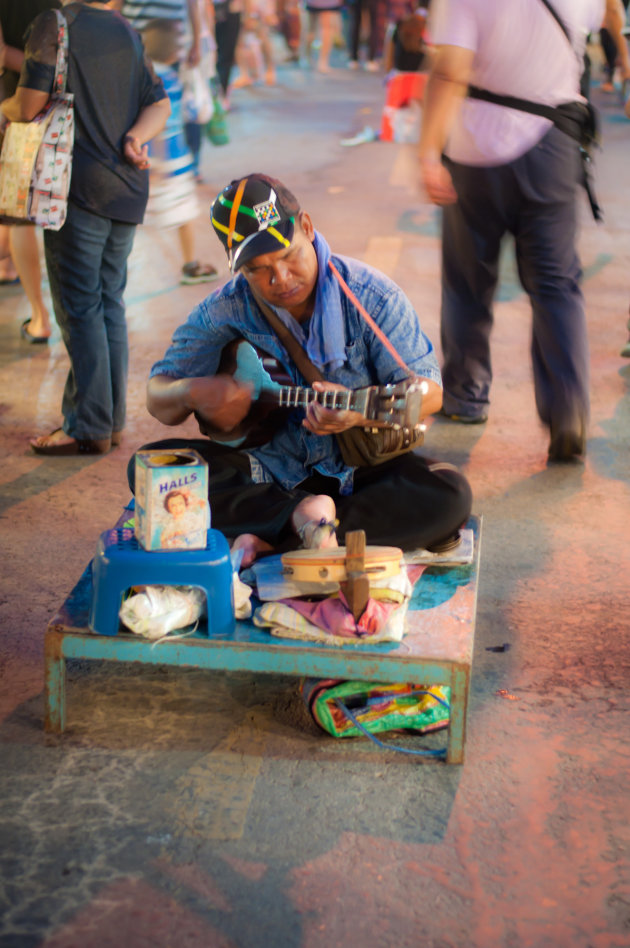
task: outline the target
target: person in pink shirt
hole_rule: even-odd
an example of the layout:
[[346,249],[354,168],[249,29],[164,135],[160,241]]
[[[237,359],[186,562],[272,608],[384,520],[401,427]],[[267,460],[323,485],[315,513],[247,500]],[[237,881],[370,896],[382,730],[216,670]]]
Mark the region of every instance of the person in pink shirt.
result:
[[420,152],[421,181],[430,201],[443,206],[441,335],[443,352],[444,414],[457,422],[480,423],[487,421],[492,377],[490,339],[501,242],[507,232],[514,236],[519,278],[531,301],[533,317],[531,349],[536,405],[541,422],[549,429],[549,461],[580,461],[585,453],[589,406],[589,358],[580,265],[576,248],[578,196],[583,173],[578,143],[547,117],[494,101],[466,97],[470,85],[497,98],[508,96],[554,108],[563,103],[576,103],[577,112],[582,115],[580,88],[587,32],[598,30],[608,13],[604,0],[435,0],[429,25],[436,51],[425,95]]

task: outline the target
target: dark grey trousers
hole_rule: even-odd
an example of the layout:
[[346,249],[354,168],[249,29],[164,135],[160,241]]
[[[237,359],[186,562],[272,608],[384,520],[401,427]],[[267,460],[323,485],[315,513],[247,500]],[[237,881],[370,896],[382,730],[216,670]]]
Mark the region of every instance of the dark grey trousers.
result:
[[490,338],[493,321],[493,299],[497,285],[501,240],[507,232],[514,236],[518,274],[531,302],[533,315],[531,352],[537,412],[552,432],[585,429],[589,414],[588,347],[583,298],[580,286],[581,268],[576,249],[578,183],[580,175],[580,161],[577,144],[553,127],[534,148],[510,164],[494,167],[471,167],[445,160],[458,195],[457,203],[443,209],[441,338],[443,353],[444,411],[476,417],[487,411],[492,376]]

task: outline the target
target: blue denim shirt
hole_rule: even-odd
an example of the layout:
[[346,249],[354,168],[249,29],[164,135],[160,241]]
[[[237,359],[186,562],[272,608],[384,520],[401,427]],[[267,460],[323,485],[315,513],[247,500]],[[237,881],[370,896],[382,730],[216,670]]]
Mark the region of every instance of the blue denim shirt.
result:
[[[223,347],[234,338],[242,337],[278,360],[296,385],[307,385],[258,307],[244,277],[238,273],[232,280],[201,302],[173,335],[172,343],[162,359],[153,366],[150,374],[180,378],[209,376],[216,373]],[[349,287],[391,342],[404,361],[415,374],[441,384],[441,375],[431,342],[422,331],[418,316],[402,290],[385,275],[354,259],[333,255],[332,260]],[[266,445],[248,450],[252,464],[252,475],[256,481],[275,481],[286,489],[295,487],[316,471],[339,480],[341,494],[351,494],[353,469],[344,464],[335,437],[312,434],[301,425],[305,413],[303,409],[293,409],[287,416],[286,424]],[[351,389],[400,382],[407,374],[385,348],[345,293],[339,290],[345,342],[345,361],[341,366],[322,372],[326,379]]]

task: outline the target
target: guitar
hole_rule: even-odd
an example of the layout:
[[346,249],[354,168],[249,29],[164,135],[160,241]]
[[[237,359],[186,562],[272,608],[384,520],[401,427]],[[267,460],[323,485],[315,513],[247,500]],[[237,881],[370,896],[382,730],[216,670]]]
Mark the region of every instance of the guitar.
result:
[[230,343],[223,349],[217,374],[230,374],[237,382],[248,383],[252,388],[252,405],[249,413],[235,428],[228,432],[217,429],[197,412],[195,414],[202,434],[225,446],[234,448],[259,446],[272,438],[280,423],[276,410],[305,407],[315,400],[329,409],[357,411],[368,419],[391,428],[413,428],[420,423],[423,394],[426,394],[426,383],[413,378],[394,384],[366,387],[354,390],[317,392],[311,388],[282,384],[274,379],[265,366],[276,361],[265,354],[260,354],[247,340],[239,339]]

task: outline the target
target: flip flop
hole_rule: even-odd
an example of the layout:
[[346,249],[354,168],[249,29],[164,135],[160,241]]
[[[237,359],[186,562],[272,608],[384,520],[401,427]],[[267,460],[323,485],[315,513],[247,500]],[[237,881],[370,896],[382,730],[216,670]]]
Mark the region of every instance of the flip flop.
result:
[[[39,444],[40,439],[31,439],[30,445],[35,454],[46,456],[73,456],[89,454],[105,454],[111,449],[111,438],[94,440],[84,439],[73,439],[69,442],[63,443]],[[63,429],[59,428],[53,431],[47,436],[42,437],[48,440]]]
[[0,286],[9,286],[16,285],[20,283],[20,279],[17,275],[16,277],[11,279],[5,278],[0,279]]
[[461,541],[461,536],[459,530],[451,536],[441,541],[435,543],[426,547],[427,551],[436,554],[443,554],[449,552],[457,547]]
[[20,334],[23,340],[33,344],[48,344],[50,338],[46,336],[35,336],[30,333],[27,328],[31,321],[30,317],[22,323],[20,330]]
[[183,266],[180,280],[180,284],[191,285],[217,280],[219,275],[215,267],[209,264],[200,264],[197,260]]

